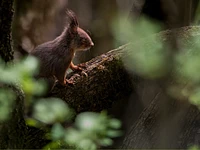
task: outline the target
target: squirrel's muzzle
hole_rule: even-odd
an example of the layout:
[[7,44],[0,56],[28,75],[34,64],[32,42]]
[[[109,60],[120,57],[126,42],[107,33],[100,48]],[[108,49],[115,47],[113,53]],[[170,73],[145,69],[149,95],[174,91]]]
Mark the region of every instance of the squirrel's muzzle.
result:
[[92,48],[94,45],[94,43],[92,41],[90,45]]

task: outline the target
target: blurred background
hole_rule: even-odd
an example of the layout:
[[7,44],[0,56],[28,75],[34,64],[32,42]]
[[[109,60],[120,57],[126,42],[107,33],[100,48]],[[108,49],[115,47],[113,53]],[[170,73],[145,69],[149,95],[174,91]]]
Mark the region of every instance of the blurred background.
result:
[[[112,32],[112,28],[111,24],[114,18],[120,13],[124,13],[128,16],[130,10],[133,2],[130,0],[121,1],[117,0],[96,0],[98,1],[86,0],[83,1],[79,0],[32,0],[28,1],[24,0],[16,0],[15,5],[15,15],[13,27],[13,32],[14,44],[17,51],[23,52],[22,48],[27,51],[31,51],[38,45],[47,41],[55,39],[63,31],[63,27],[67,25],[67,21],[66,10],[70,9],[76,13],[81,28],[82,28],[89,33],[93,40],[95,44],[95,48],[91,49],[90,51],[78,54],[77,56],[80,61],[85,61],[93,57],[103,53],[114,48],[115,47],[114,38]],[[15,54],[19,57],[19,52]]]
[[[47,41],[55,39],[62,32],[63,28],[67,25],[66,10],[69,9],[73,10],[76,14],[81,28],[89,32],[96,46],[90,50],[90,51],[78,54],[76,58],[79,61],[85,61],[90,59],[100,54],[104,53],[121,45],[127,43],[117,43],[114,36],[113,29],[113,22],[117,17],[121,16],[125,17],[125,20],[129,20],[136,21],[144,14],[150,17],[155,21],[160,21],[165,24],[165,28],[177,27],[181,26],[190,25],[194,19],[197,9],[199,0],[168,0],[167,2],[164,0],[116,0],[83,0],[85,1],[77,0],[28,0],[30,1],[22,0],[15,0],[15,14],[13,26],[13,36],[15,49],[16,51],[15,56],[19,57],[24,54],[22,50],[31,51],[38,45]],[[115,22],[115,26],[117,26],[117,22]]]

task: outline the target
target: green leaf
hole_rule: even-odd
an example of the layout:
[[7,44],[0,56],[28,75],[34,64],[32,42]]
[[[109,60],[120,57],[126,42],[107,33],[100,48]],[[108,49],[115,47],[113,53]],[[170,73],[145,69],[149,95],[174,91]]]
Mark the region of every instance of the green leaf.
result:
[[199,88],[195,89],[195,90],[189,97],[190,102],[195,105],[199,107],[200,109],[200,88]]
[[14,70],[8,69],[9,68],[4,68],[0,67],[0,81],[3,83],[12,84],[17,81],[17,79],[21,78],[20,77],[19,73]]
[[44,147],[42,148],[46,150],[56,149],[60,149],[61,145],[61,142],[59,141],[55,141],[50,143],[49,143]]
[[113,138],[118,137],[122,135],[122,132],[121,131],[113,130],[108,130],[106,134],[108,137]]
[[104,132],[106,130],[106,126],[105,121],[107,121],[103,118],[102,118],[100,114],[92,112],[86,112],[79,114],[76,118],[75,123],[76,127],[80,129],[81,130],[87,130],[95,132]]
[[116,129],[122,128],[121,127],[122,124],[120,123],[122,122],[116,119],[110,119],[109,122],[109,127]]
[[10,113],[12,112],[12,108],[14,101],[15,97],[16,98],[15,94],[12,90],[8,89],[0,89],[0,121],[4,121],[8,119],[9,119],[10,115],[11,115]]
[[18,64],[20,69],[23,73],[28,74],[34,75],[38,72],[38,68],[39,64],[37,58],[30,56],[28,57],[23,61],[21,62],[23,63]]
[[36,127],[40,127],[40,123],[36,120],[32,118],[26,118],[26,124],[29,126]]
[[101,146],[109,146],[113,144],[113,141],[109,138],[104,138],[103,140],[102,138],[99,142]]
[[79,148],[77,149],[86,150],[96,150],[97,148],[96,144],[91,140],[89,139],[84,139],[80,141],[79,140],[77,147]]
[[32,94],[40,96],[40,95],[44,94],[47,90],[47,85],[45,81],[41,80],[37,80],[36,82],[34,81],[32,85],[33,85],[34,89],[33,87],[33,93]]
[[66,103],[60,99],[56,98],[50,98],[46,99],[42,99],[37,102],[34,107],[34,111],[33,116],[38,120],[44,123],[49,124],[57,122],[61,122],[64,121],[69,120],[73,117],[73,113],[72,109],[70,109]]
[[190,147],[189,146],[188,150],[199,150],[200,148],[200,147],[195,145]]
[[57,124],[54,124],[51,130],[51,136],[53,140],[58,140],[62,138],[63,136],[64,138],[65,130],[60,123],[55,123]]
[[70,146],[73,145],[71,146],[77,145],[84,136],[83,135],[81,131],[77,131],[77,130],[72,128],[68,128],[66,131],[65,138],[64,136],[64,141],[70,145]]

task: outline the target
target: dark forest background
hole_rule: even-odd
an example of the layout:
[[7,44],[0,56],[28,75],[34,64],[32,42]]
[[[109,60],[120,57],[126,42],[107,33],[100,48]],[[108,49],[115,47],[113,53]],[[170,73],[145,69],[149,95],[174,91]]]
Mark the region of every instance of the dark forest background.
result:
[[[169,1],[159,0],[152,1],[150,0],[145,1],[143,0],[103,0],[99,1],[87,0],[82,1],[78,0],[32,0],[28,1],[24,0],[15,0],[15,15],[13,29],[14,46],[21,47],[27,51],[31,51],[38,45],[45,42],[53,39],[60,34],[65,26],[67,25],[66,10],[69,9],[73,10],[76,14],[82,28],[90,33],[93,40],[96,46],[88,52],[80,53],[76,56],[76,60],[81,61],[85,61],[114,48],[118,47],[121,43],[116,43],[115,41],[113,30],[113,21],[118,17],[122,15],[128,19],[136,22],[141,16],[146,15],[155,21],[160,21],[164,24],[163,29],[168,28],[178,27],[190,25],[194,23],[194,19],[198,23],[198,0],[184,0],[186,1],[178,0],[167,0]],[[20,56],[17,53],[16,56]],[[196,19],[195,14],[197,14]]]

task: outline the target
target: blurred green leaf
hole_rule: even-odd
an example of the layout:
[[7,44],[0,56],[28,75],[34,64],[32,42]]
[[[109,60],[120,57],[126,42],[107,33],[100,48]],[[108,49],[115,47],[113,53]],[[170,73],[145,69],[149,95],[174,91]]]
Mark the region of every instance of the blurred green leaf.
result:
[[200,81],[199,71],[200,69],[200,51],[197,49],[192,49],[188,50],[188,49],[179,53],[176,57],[176,67],[177,78],[181,78],[183,80],[189,80],[191,82],[195,83]]
[[37,82],[33,82],[34,90],[33,94],[36,95],[40,96],[40,95],[44,94],[47,90],[47,85],[45,81],[43,80],[37,80]]
[[80,143],[80,139],[81,140],[83,136],[80,131],[76,131],[78,130],[72,128],[68,128],[66,131],[66,132],[65,136],[64,141],[70,145],[70,146],[73,145],[71,146],[78,144],[79,141]]
[[160,31],[161,26],[157,23],[152,23],[149,19],[145,18],[140,18],[140,20],[136,22],[132,22],[129,18],[129,21],[126,16],[121,15],[120,17],[115,19],[112,24],[113,33],[116,39],[116,42],[119,42],[121,46],[121,44],[125,44],[130,42],[134,42],[140,40],[140,39],[151,35]]
[[0,121],[4,121],[8,119],[9,119],[10,115],[10,112],[11,114],[13,108],[12,108],[14,101],[15,97],[16,98],[15,94],[12,90],[8,89],[0,89]]
[[189,97],[190,102],[195,105],[197,105],[200,109],[200,88],[196,88],[198,89],[195,89],[193,93],[191,93],[191,95]]
[[127,58],[125,59],[124,60],[125,63],[127,68],[133,72],[135,72],[142,76],[155,79],[156,78],[163,77],[168,70],[168,66],[167,63],[168,61],[167,56],[168,56],[166,51],[163,47],[162,43],[157,40],[159,39],[153,39],[153,36],[152,39],[146,39],[148,40],[146,44],[145,45],[145,41],[142,46],[141,44],[143,43],[134,44],[130,44],[129,47],[131,50],[131,51]]
[[188,148],[190,150],[199,150],[200,148],[200,147],[195,145]]
[[27,74],[36,75],[34,74],[38,73],[38,68],[39,64],[37,59],[34,57],[30,56],[28,57],[23,61],[22,62],[21,64],[20,62],[19,68],[22,68],[20,70],[26,74],[27,72]]
[[109,146],[113,144],[113,141],[109,138],[105,138],[100,140],[100,145],[105,146]]
[[[144,77],[153,79],[162,77],[163,76],[168,72],[169,64],[168,53],[169,53],[163,45],[159,37],[155,36],[152,35],[160,31],[160,26],[157,24],[152,22],[146,18],[142,18],[135,23],[128,21],[127,22],[127,18],[122,17],[118,19],[120,20],[115,21],[113,27],[113,32],[116,38],[116,40],[121,42],[121,44],[125,44],[129,42],[133,42],[133,44],[128,44],[128,49],[130,49],[128,56],[124,59],[123,60],[127,69],[140,75]],[[119,24],[118,26],[115,24]]]
[[122,122],[116,119],[113,118],[109,120],[109,127],[116,129],[122,128],[121,127],[122,124],[120,123]]
[[36,82],[36,80],[29,77],[21,81],[21,84],[25,93],[29,95],[37,95],[39,96],[46,92],[47,86],[45,82],[41,80],[37,80]]
[[60,140],[63,136],[64,138],[65,130],[60,123],[55,123],[57,124],[54,124],[51,130],[51,136],[53,140]]
[[81,130],[88,130],[96,132],[104,132],[106,130],[106,126],[105,122],[107,121],[106,119],[102,118],[100,114],[92,112],[86,112],[79,114],[76,118],[75,123],[76,127],[80,129]]
[[36,120],[32,118],[26,118],[26,124],[29,126],[36,127],[40,127],[40,123]]
[[96,144],[91,140],[89,139],[85,139],[81,140],[79,143],[78,141],[77,147],[78,149],[85,150],[96,150],[97,148]]
[[89,112],[85,112],[78,115],[75,120],[75,125],[76,129],[71,128],[67,129],[65,137],[65,141],[76,147],[80,148],[81,147],[80,145],[87,147],[87,149],[89,149],[95,147],[91,145],[95,144],[97,146],[96,147],[101,145],[102,146],[107,146],[111,144],[112,144],[112,139],[111,141],[110,137],[117,137],[123,134],[119,131],[114,128],[119,128],[121,125],[120,121],[119,121],[116,119],[111,119],[107,116],[106,112],[99,113]]
[[35,118],[44,123],[49,124],[53,123],[58,122],[66,121],[72,119],[73,115],[73,110],[69,108],[67,104],[63,101],[57,98],[50,98],[46,99],[42,99],[37,102],[34,107],[34,111],[33,115],[34,117]]
[[44,147],[42,148],[46,150],[56,149],[60,149],[61,145],[61,142],[59,141],[54,141],[49,143]]
[[122,135],[122,132],[121,131],[113,130],[108,130],[106,134],[108,137],[113,138],[118,137]]
[[14,70],[10,69],[0,66],[0,80],[3,84],[4,83],[12,84],[16,82],[19,77],[20,79],[19,75],[20,77],[19,73]]

